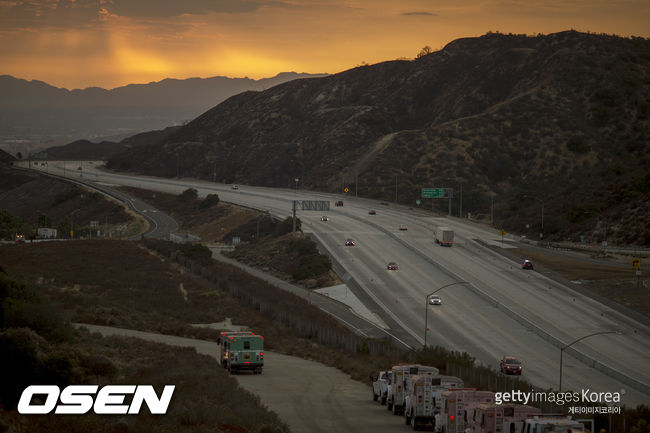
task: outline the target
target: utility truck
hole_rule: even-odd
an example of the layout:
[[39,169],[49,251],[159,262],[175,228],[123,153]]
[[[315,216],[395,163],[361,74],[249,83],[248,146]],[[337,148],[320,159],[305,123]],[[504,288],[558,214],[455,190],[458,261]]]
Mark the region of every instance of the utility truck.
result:
[[478,391],[474,389],[459,389],[442,392],[443,406],[436,427],[436,431],[440,431],[446,433],[464,433],[470,426],[470,421],[473,419],[475,410],[478,405],[486,403],[495,403],[495,396],[494,392],[488,391]]
[[385,405],[387,397],[388,389],[390,382],[390,371],[381,371],[377,376],[373,378],[372,387],[373,385],[373,401],[379,401],[381,405]]
[[230,332],[226,331],[221,333],[217,341],[220,348],[220,359],[223,367],[233,374],[243,370],[249,370],[256,374],[261,374],[264,364],[263,341],[263,337],[252,332],[247,331]]
[[529,418],[541,415],[541,409],[529,406],[517,404],[484,404],[477,405],[470,423],[472,433],[523,433],[523,421]]
[[406,390],[410,388],[410,378],[414,375],[421,375],[438,376],[439,370],[434,367],[415,364],[403,364],[401,365],[393,366],[389,375],[390,383],[387,394],[387,409],[392,410],[394,415],[400,415],[404,413]]
[[442,246],[446,246],[451,247],[454,242],[454,233],[452,229],[447,227],[436,227],[434,234],[435,242]]
[[461,378],[450,376],[416,376],[411,376],[411,385],[407,391],[404,413],[405,419],[405,424],[409,424],[416,430],[421,427],[426,427],[430,426],[432,431],[435,426],[435,416],[440,412],[441,406],[441,398],[442,392],[453,389],[459,388],[463,388],[463,382]]

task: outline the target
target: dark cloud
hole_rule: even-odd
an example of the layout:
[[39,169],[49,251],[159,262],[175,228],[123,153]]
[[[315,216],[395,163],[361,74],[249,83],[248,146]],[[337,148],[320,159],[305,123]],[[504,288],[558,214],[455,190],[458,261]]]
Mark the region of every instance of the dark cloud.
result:
[[89,24],[97,20],[101,9],[100,2],[96,0],[79,0],[75,1],[67,0],[51,1],[39,0],[0,3],[0,25],[4,28],[31,28],[54,27],[77,27]]
[[407,16],[437,16],[439,15],[434,13],[423,11],[410,11],[412,12],[408,12],[402,13],[402,15]]
[[6,2],[0,1],[0,28],[28,28],[61,27],[72,28],[97,23],[104,12],[120,16],[135,18],[163,18],[174,17],[186,14],[199,15],[215,12],[222,13],[244,13],[258,10],[261,6],[280,7],[289,7],[287,3],[275,0],[122,0],[19,0],[15,2]]
[[112,0],[106,3],[107,10],[114,14],[127,17],[150,18],[158,18],[173,17],[185,14],[198,15],[214,12],[227,13],[243,13],[255,11],[265,4],[264,2],[249,0],[185,0],[181,1],[177,0]]

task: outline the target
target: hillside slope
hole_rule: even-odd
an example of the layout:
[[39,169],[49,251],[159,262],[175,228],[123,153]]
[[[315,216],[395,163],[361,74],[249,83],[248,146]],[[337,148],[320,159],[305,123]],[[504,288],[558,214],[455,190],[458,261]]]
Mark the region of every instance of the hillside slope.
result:
[[[423,186],[455,188],[454,214],[460,214],[460,189],[463,184],[462,215],[488,215],[493,196],[495,222],[513,231],[536,237],[541,230],[540,207],[545,207],[543,230],[547,238],[563,238],[575,234],[576,223],[589,222],[585,234],[593,241],[606,239],[646,245],[650,243],[649,188],[650,41],[640,38],[629,39],[570,31],[544,36],[488,34],[481,37],[455,40],[442,50],[412,61],[394,61],[360,67],[327,77],[292,81],[261,92],[246,92],[230,98],[157,143],[138,147],[112,158],[110,167],[161,176],[190,176],[211,179],[215,169],[218,181],[292,187],[296,177],[309,188],[341,192],[346,186],[363,196],[394,200],[397,191],[398,201],[414,205]],[[446,202],[437,206],[446,211]]]

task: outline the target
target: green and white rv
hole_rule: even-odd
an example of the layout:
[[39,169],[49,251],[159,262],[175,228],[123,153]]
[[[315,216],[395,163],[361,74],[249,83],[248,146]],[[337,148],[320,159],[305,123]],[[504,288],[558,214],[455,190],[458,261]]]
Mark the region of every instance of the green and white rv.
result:
[[232,374],[242,370],[249,370],[256,374],[261,374],[264,363],[264,358],[263,337],[250,332],[221,332],[218,342],[220,347],[220,359],[223,367],[225,368]]

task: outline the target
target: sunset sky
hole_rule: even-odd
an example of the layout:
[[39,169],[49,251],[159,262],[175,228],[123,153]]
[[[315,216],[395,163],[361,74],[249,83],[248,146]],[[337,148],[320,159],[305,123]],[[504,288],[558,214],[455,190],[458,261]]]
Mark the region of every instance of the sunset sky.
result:
[[264,78],[286,71],[317,73],[334,73],[366,63],[370,64],[398,58],[413,58],[425,44],[437,50],[456,38],[479,36],[489,31],[508,33],[544,34],[571,29],[590,32],[650,37],[650,0],[644,0],[355,0],[36,0],[32,1],[0,0],[0,73],[30,80],[35,79],[69,89],[93,86],[111,88],[131,83],[144,83],[169,78],[209,77],[218,76]]

